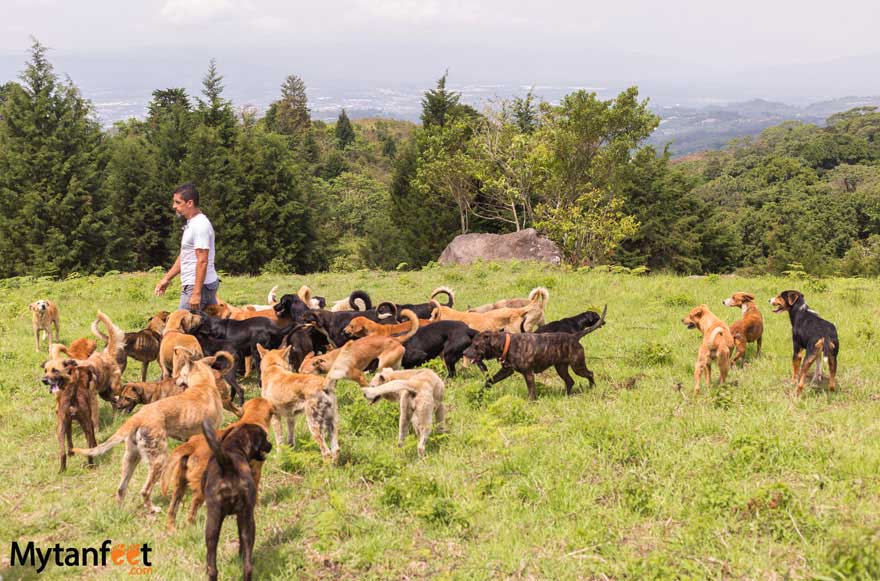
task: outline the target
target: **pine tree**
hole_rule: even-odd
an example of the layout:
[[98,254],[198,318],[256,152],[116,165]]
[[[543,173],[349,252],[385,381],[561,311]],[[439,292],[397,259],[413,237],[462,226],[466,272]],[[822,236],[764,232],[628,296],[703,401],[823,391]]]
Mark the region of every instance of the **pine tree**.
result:
[[203,94],[208,101],[199,100],[199,111],[201,115],[201,122],[206,126],[218,129],[222,143],[226,146],[231,146],[234,140],[236,128],[235,115],[232,108],[231,102],[222,97],[224,86],[222,82],[223,78],[218,72],[215,59],[211,59],[207,73],[203,78]]
[[335,129],[335,134],[337,146],[340,149],[345,150],[355,139],[355,132],[351,122],[345,111],[344,107],[338,118]]
[[194,117],[190,100],[184,88],[170,88],[153,92],[153,97],[148,106],[148,115],[146,121],[146,138],[156,151],[156,162],[160,186],[168,191],[186,180],[180,173],[180,166],[186,156],[189,137],[197,121]]
[[446,89],[446,83],[448,72],[447,70],[438,81],[435,89],[426,91],[421,101],[423,110],[421,117],[422,124],[426,128],[433,126],[443,127],[449,120],[459,105],[460,93],[451,92]]
[[52,274],[99,269],[105,266],[106,231],[102,222],[111,218],[98,190],[103,161],[102,136],[91,105],[71,82],[60,83],[46,55],[48,49],[35,40],[31,48],[30,60],[20,77],[21,83],[7,85],[0,121],[0,277],[24,274]]
[[295,75],[289,75],[281,87],[281,99],[272,103],[267,111],[266,118],[267,127],[272,131],[293,137],[301,137],[308,132],[311,123],[309,110],[307,104],[306,86],[302,79]]

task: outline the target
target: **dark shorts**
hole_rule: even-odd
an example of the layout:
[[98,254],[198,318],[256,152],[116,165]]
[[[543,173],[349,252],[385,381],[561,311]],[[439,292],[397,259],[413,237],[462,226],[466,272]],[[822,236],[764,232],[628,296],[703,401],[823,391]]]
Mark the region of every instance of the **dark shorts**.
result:
[[[203,285],[200,299],[201,299],[199,308],[203,310],[206,305],[211,305],[218,304],[217,297],[217,293],[220,283],[219,279],[212,283]],[[190,299],[194,289],[194,285],[184,285],[181,290],[179,308],[182,309],[189,309]]]

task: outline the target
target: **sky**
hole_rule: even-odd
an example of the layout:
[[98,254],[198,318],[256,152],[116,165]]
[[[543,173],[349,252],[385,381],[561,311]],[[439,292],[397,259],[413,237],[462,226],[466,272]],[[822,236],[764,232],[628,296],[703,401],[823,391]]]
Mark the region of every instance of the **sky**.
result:
[[567,83],[579,86],[621,86],[634,82],[656,93],[714,95],[817,99],[853,94],[880,94],[880,36],[876,31],[880,10],[879,0],[739,0],[733,3],[708,0],[541,0],[195,0],[0,0],[0,80],[14,76],[24,61],[32,36],[51,49],[50,57],[69,67],[89,87],[128,76],[155,77],[153,84],[198,75],[210,57],[217,57],[221,70],[242,83],[269,81],[276,87],[285,74],[295,71],[310,84],[336,82],[354,84],[434,80],[448,67],[453,83]]
[[305,2],[297,0],[0,0],[0,51],[21,51],[28,46],[31,34],[58,51],[93,52],[169,47],[213,49],[291,47],[335,44],[396,45],[482,45],[499,49],[528,45],[558,50],[590,48],[638,53],[700,65],[749,66],[810,62],[880,52],[876,26],[880,19],[880,3],[875,0],[839,0],[833,3],[810,0],[741,0],[734,2],[679,0],[629,0],[617,2],[585,0],[476,0],[326,0]]

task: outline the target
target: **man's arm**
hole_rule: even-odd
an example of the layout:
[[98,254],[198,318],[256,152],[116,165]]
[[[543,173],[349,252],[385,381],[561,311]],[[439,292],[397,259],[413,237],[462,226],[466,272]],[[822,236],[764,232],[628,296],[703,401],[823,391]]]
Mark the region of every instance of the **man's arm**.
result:
[[155,296],[162,296],[170,283],[180,272],[180,255],[178,255],[174,264],[156,286],[154,292]]
[[206,277],[209,254],[209,249],[195,249],[196,259],[195,280],[193,292],[190,299],[190,307],[197,310],[200,306],[201,296],[201,291]]

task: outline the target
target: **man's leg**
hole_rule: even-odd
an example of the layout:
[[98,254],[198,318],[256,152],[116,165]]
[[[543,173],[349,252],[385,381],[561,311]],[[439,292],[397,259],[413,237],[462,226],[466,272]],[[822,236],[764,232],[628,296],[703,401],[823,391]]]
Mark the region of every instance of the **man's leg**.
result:
[[178,309],[189,309],[189,303],[194,287],[193,285],[186,285],[181,288],[179,307],[178,305]]
[[201,296],[200,308],[204,309],[205,305],[213,305],[218,304],[217,296],[220,283],[219,280],[209,284],[203,285]]

